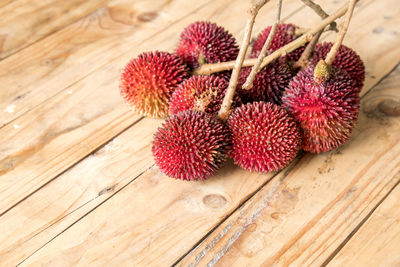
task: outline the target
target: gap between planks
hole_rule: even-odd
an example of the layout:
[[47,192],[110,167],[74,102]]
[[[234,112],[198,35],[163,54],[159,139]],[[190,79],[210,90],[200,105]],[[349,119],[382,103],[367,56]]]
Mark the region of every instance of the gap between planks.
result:
[[338,254],[362,227],[371,217],[374,213],[391,194],[398,186],[400,182],[400,178],[398,181],[386,194],[377,204],[376,206],[372,208],[370,212],[367,215],[354,229],[338,247],[337,249],[333,251],[331,255],[323,262],[321,266],[327,266]]
[[[235,236],[232,232],[230,235],[233,239],[232,244],[228,241],[226,240],[222,241],[225,242],[227,244],[228,248],[223,250],[224,251],[223,253],[221,249],[220,252],[222,253],[219,257],[218,254],[220,253],[214,252],[213,251],[213,255],[215,255],[215,258],[211,261],[210,261],[207,263],[212,265],[211,266],[217,262],[229,249],[230,251],[230,246],[233,246],[231,245],[241,236]],[[393,182],[390,177],[388,177],[389,181],[389,182],[385,184],[382,188],[385,188],[387,184],[390,187],[386,189],[390,192],[388,193],[383,195],[382,198],[385,198],[393,189],[398,183],[399,182],[398,178],[400,178],[400,177],[398,174],[396,177],[396,175],[392,177],[394,178]],[[202,247],[206,250],[207,246],[211,246],[215,245],[214,240],[215,239],[211,240],[208,240]],[[396,69],[396,73],[392,73],[392,78],[394,74],[395,76],[398,80],[399,72],[400,69]],[[380,199],[378,199],[378,203],[370,208],[373,210],[377,209],[376,208],[382,200]],[[197,253],[196,260],[194,264],[199,263],[197,260],[197,256],[199,256],[201,260],[202,251],[201,251]],[[379,84],[377,89],[380,90],[383,86],[383,91],[385,88],[386,84]],[[228,259],[227,262],[220,263],[223,265],[225,264],[229,265],[233,263],[229,262],[229,257],[227,254]],[[217,231],[214,235],[215,238],[218,238],[218,236],[221,238],[221,236],[220,234],[219,236]],[[225,231],[223,227],[219,227],[221,228],[217,230],[221,231],[219,232],[223,232]],[[280,264],[284,264],[285,265],[290,263],[283,261],[285,262],[280,262]],[[201,261],[202,266],[203,265],[204,265],[208,262]],[[300,263],[298,262],[295,264],[302,264],[300,265],[307,264],[304,262]],[[227,228],[229,226],[228,222],[224,224]],[[267,262],[269,263],[264,262],[263,264],[272,264],[272,262]],[[248,217],[247,215],[243,218],[239,220],[246,220],[244,219]],[[241,213],[244,212],[246,212],[246,209],[242,209]],[[243,233],[246,231],[247,231],[245,226],[243,232],[240,233]],[[234,220],[235,222],[237,219],[232,219],[231,217],[230,221]],[[186,266],[187,263],[188,265],[188,261],[184,261]],[[395,96],[399,99],[400,99],[398,94]],[[251,239],[251,235],[249,238],[255,242],[257,242],[255,240]],[[194,260],[194,256],[193,254],[191,258]],[[392,186],[389,184],[393,183],[394,182],[394,185]],[[359,227],[358,226],[356,223],[355,228]],[[198,247],[194,249],[199,251]],[[241,264],[246,264],[245,262],[241,262]],[[379,195],[381,191],[380,191],[376,194]],[[259,203],[257,199],[257,201],[253,203]],[[325,224],[328,224],[330,222],[325,222]],[[205,247],[203,247],[207,244],[210,244]],[[394,86],[399,83],[393,83],[395,84]],[[270,186],[269,183],[266,187]],[[387,95],[383,95],[386,97],[388,97]],[[238,215],[237,214],[235,218],[238,216],[241,217]],[[261,222],[255,222],[257,224]],[[270,190],[271,191],[272,190],[273,191],[272,187]],[[246,205],[249,207],[250,204]],[[307,265],[310,264],[308,261]],[[360,189],[358,191],[362,190],[364,189]],[[268,213],[272,212],[274,211],[270,211]],[[389,94],[389,99],[390,99],[390,95]],[[344,239],[346,238],[348,237],[344,237]],[[316,264],[318,263],[314,263],[312,264]],[[253,232],[254,230],[250,231]],[[374,92],[374,90],[371,91]],[[366,99],[364,98],[363,98],[364,100]],[[349,193],[351,191],[350,189]],[[253,213],[256,214],[256,213],[257,212]],[[243,239],[246,240],[246,239],[247,238]],[[215,241],[218,242],[218,241],[219,240]],[[240,241],[243,242],[243,241],[244,240]],[[304,243],[304,242],[305,241],[301,242]],[[231,254],[230,254],[231,256],[233,255]],[[207,258],[210,259],[210,257]],[[397,166],[398,168],[398,163]],[[364,220],[363,218],[362,221]],[[236,265],[238,264],[237,262]],[[397,176],[397,180],[396,179]]]
[[[107,0],[84,1],[78,0],[57,2],[53,0],[49,1],[40,7],[28,0],[18,0],[16,1],[10,1],[0,7],[0,16],[6,24],[5,26],[0,24],[0,61],[19,52],[28,47],[72,24],[98,9],[108,2]],[[51,12],[55,14],[55,19],[50,17]],[[13,44],[9,46],[6,46],[9,42]],[[6,32],[9,28],[12,32]],[[22,16],[23,23],[20,21]]]
[[[84,157],[89,153],[112,138],[117,134],[131,125],[137,120],[137,116],[132,116],[130,112],[127,109],[125,105],[121,104],[122,102],[116,90],[115,89],[115,93],[113,90],[113,95],[112,99],[116,102],[114,106],[113,103],[114,102],[108,103],[112,105],[104,107],[100,106],[99,109],[101,108],[103,113],[96,116],[104,117],[109,121],[113,121],[114,125],[110,124],[105,125],[101,128],[107,127],[111,127],[112,131],[105,133],[104,142],[100,139],[96,141],[96,140],[91,141],[88,145],[81,148],[77,147],[72,147],[74,150],[70,152],[66,151],[61,153],[65,154],[63,157],[67,156],[66,152],[74,154],[78,153],[79,154],[83,152],[82,156],[76,155],[75,159],[68,156],[65,161],[60,162],[56,162],[57,158],[52,158],[48,160],[47,165],[52,165],[52,169],[48,171],[52,174],[38,174],[38,178],[39,177],[45,178],[44,183],[51,179],[61,171],[65,170],[67,168],[78,160]],[[3,174],[4,170],[8,172],[12,171],[11,172],[12,175],[16,175],[14,168],[17,168],[21,167],[21,163],[26,165],[28,161],[32,163],[33,158],[38,158],[36,154],[39,152],[43,154],[42,146],[45,148],[48,142],[51,145],[50,141],[54,141],[52,139],[60,139],[58,138],[62,133],[65,138],[66,134],[70,134],[69,132],[73,133],[75,131],[70,131],[70,129],[77,129],[78,126],[81,131],[83,127],[89,128],[88,122],[84,122],[88,119],[83,119],[83,126],[81,123],[77,126],[74,126],[76,123],[69,127],[65,129],[63,128],[55,132],[57,133],[50,133],[45,131],[43,134],[46,140],[48,134],[53,138],[46,141],[47,143],[40,144],[39,143],[38,152],[36,150],[32,151],[32,155],[29,155],[22,159],[25,162],[21,162],[15,164],[9,160],[13,160],[13,157],[3,160],[1,164],[3,165]],[[68,90],[63,90],[60,94],[53,97],[52,101],[47,101],[49,105],[43,107],[41,106],[38,107],[37,110],[31,111],[35,113],[33,114],[40,113],[38,114],[45,112],[45,109],[48,109],[48,114],[45,114],[45,116],[51,116],[56,117],[51,114],[53,106],[55,105],[59,108],[67,108],[66,103],[66,99],[64,102],[64,97],[68,99]],[[195,12],[205,7],[207,3],[212,2],[211,0],[205,4],[203,3],[198,7],[188,13],[184,13],[184,15],[177,20],[173,21],[169,26],[177,24],[181,21],[186,19]],[[70,97],[75,97],[74,103],[70,103],[69,105],[75,104],[76,105],[80,105],[79,101],[82,99],[82,94],[84,95],[88,93],[82,88],[78,87],[81,95],[75,94],[70,95]],[[97,72],[96,75],[105,76],[101,74],[104,74],[106,75],[111,72],[108,70],[109,66],[105,69],[101,69],[100,73]],[[109,86],[107,83],[107,85],[100,87],[104,90],[99,92],[104,94],[108,94]],[[48,128],[52,128],[55,123],[57,122],[56,118],[52,118],[52,121],[48,122]],[[101,137],[102,132],[97,131],[94,129],[92,130],[96,132],[91,135],[92,140],[96,138],[95,134]],[[1,128],[4,135],[9,135],[14,133],[11,131],[5,131],[5,128]],[[80,87],[83,84],[87,86],[91,83],[84,79],[79,85]],[[36,115],[31,118],[33,124],[38,124],[36,121],[37,119]],[[22,125],[31,122],[23,122],[21,117],[17,125]],[[32,138],[34,141],[35,135],[39,134],[34,132],[32,134]],[[64,165],[58,171],[56,167],[60,165]],[[32,167],[29,172],[29,176],[33,174]],[[23,151],[28,150],[28,152],[32,149],[28,147],[29,148],[22,149]],[[55,151],[53,148],[52,153],[55,154],[57,150],[55,147]],[[20,172],[19,172],[21,177],[27,177]],[[85,141],[88,142],[91,140],[86,137]],[[90,113],[86,113],[85,116],[91,116]],[[35,190],[42,185],[41,184],[33,189]],[[27,192],[21,192],[25,197]],[[52,176],[53,173],[54,176],[46,178],[43,176]],[[115,116],[111,119],[106,116]],[[75,116],[74,118],[70,118],[70,120],[76,120]],[[146,42],[153,38],[145,39]],[[153,33],[151,36],[157,35],[157,33]],[[63,103],[65,107],[61,107],[61,103]],[[31,148],[35,148],[38,144],[36,144]],[[25,142],[20,142],[18,146],[22,144]],[[65,121],[68,116],[64,116]],[[24,139],[22,135],[18,137]],[[79,145],[84,145],[86,144],[79,143]],[[81,151],[82,149],[86,149],[86,151]],[[42,170],[44,167],[42,161]],[[91,98],[86,100],[89,102]],[[119,116],[119,120],[115,121]],[[23,127],[21,126],[21,129],[18,130],[21,131]],[[64,141],[62,145],[66,145]],[[79,114],[74,115],[79,117]],[[68,124],[68,121],[63,123]],[[44,128],[43,123],[41,128]],[[46,130],[46,129],[41,129],[41,131]],[[17,189],[22,191],[22,188]],[[1,212],[2,212],[6,209],[2,209]],[[74,113],[80,112],[79,110]],[[89,76],[88,78],[94,78]],[[86,107],[88,103],[85,103]],[[75,108],[72,105],[71,108]],[[90,118],[92,120],[96,118]],[[80,138],[84,138],[81,135]],[[40,139],[44,139],[41,136]],[[71,147],[74,144],[70,144]],[[103,100],[100,100],[100,104],[101,102]],[[11,167],[6,167],[10,165]],[[14,196],[16,196],[14,191]],[[114,80],[117,81],[117,78]],[[103,116],[104,111],[105,115]],[[10,168],[13,168],[11,171]],[[111,81],[106,82],[109,83]],[[72,101],[72,99],[69,100]],[[90,147],[93,146],[93,148]],[[60,147],[57,148],[60,149]],[[100,123],[102,122],[97,122]],[[28,127],[31,128],[33,127]],[[75,138],[74,141],[75,143]]]

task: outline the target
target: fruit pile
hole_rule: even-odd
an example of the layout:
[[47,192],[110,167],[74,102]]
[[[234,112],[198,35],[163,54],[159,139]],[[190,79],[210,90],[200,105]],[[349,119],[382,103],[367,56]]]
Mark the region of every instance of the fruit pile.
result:
[[[360,58],[351,48],[341,45],[331,65],[326,65],[323,60],[331,49],[332,43],[317,43],[306,68],[296,68],[295,63],[303,53],[305,46],[300,47],[268,64],[258,72],[250,89],[242,88],[252,67],[245,67],[241,69],[229,116],[226,120],[221,119],[218,114],[228,87],[231,71],[224,71],[203,75],[193,75],[196,69],[205,64],[225,62],[235,60],[240,50],[233,36],[223,28],[211,22],[197,22],[188,26],[182,33],[175,53],[161,52],[145,52],[129,62],[122,73],[120,88],[121,95],[136,113],[155,118],[168,118],[155,134],[152,150],[155,161],[160,170],[170,177],[185,180],[203,180],[209,178],[224,164],[228,157],[245,170],[259,172],[268,172],[280,170],[289,164],[301,149],[314,153],[324,152],[337,148],[348,140],[358,116],[361,91],[365,76],[363,63]],[[268,55],[299,37],[294,24],[279,24],[268,49]],[[260,33],[253,43],[249,58],[257,58],[272,28],[268,27]]]

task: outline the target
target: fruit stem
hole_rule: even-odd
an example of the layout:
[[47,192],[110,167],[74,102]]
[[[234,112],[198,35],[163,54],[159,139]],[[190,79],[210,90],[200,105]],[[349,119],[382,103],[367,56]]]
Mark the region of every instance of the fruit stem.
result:
[[334,44],[327,55],[325,59],[326,65],[331,66],[340,47],[347,32],[352,16],[355,5],[356,4],[358,0],[349,0],[348,9],[343,25],[340,30],[338,34],[337,38]]
[[302,54],[300,58],[293,64],[293,68],[295,69],[299,68],[304,69],[308,66],[309,62],[309,59],[314,50],[315,46],[317,43],[323,31],[320,31],[314,35],[312,39],[308,44]]
[[281,12],[282,6],[282,0],[278,0],[276,19],[272,26],[269,34],[266,41],[263,46],[257,59],[257,60],[256,64],[252,67],[251,71],[242,87],[243,88],[247,90],[251,89],[253,86],[253,82],[257,73],[260,71],[260,66],[262,62],[265,57],[268,50],[271,44],[276,32],[278,24],[280,23]]
[[[329,15],[323,10],[321,6],[315,3],[311,0],[301,0],[303,3],[312,9],[323,19],[327,18]],[[336,22],[331,22],[329,27],[328,30],[333,30],[337,32],[339,32],[338,31],[337,27]]]
[[318,83],[328,80],[331,74],[332,64],[339,49],[347,32],[351,19],[354,8],[358,0],[349,0],[348,9],[344,22],[338,34],[335,42],[326,56],[325,60],[321,59],[317,64],[314,71],[314,80]]
[[[274,60],[300,47],[306,43],[311,41],[314,35],[325,28],[329,24],[338,18],[344,15],[348,9],[348,5],[345,5],[337,10],[337,11],[325,19],[321,21],[318,25],[290,43],[282,47],[266,57],[264,59],[260,68],[262,69],[264,67]],[[194,72],[195,75],[208,75],[212,73],[228,70],[232,69],[235,65],[235,61],[227,61],[229,62],[224,62],[212,64],[205,64],[196,69]],[[257,63],[257,59],[247,59],[243,61],[242,66],[252,66]]]
[[236,61],[233,61],[234,63],[232,72],[227,90],[223,100],[223,102],[219,111],[218,116],[220,119],[225,120],[228,118],[230,109],[235,92],[238,81],[240,70],[243,64],[244,59],[249,45],[252,31],[256,16],[257,16],[258,12],[269,0],[258,0],[248,9],[249,16],[247,20],[244,34],[243,39]]

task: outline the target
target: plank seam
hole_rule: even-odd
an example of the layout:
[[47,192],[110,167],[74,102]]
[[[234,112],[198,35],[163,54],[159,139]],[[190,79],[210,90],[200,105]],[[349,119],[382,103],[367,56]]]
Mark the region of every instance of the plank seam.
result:
[[[282,170],[277,172],[263,183],[262,185],[253,192],[248,195],[241,203],[229,213],[208,232],[189,250],[170,266],[177,266],[178,263],[192,251],[197,247],[209,236],[221,225],[232,215],[242,207],[255,195],[274,178],[284,170]],[[302,157],[304,153],[305,152],[301,152],[294,160],[287,170],[286,169],[284,173],[280,180],[283,181],[287,176],[291,170],[295,167]]]
[[334,258],[346,245],[352,238],[368,220],[379,206],[382,204],[391,193],[400,183],[400,179],[399,179],[396,184],[392,187],[384,197],[378,202],[376,206],[371,209],[371,210],[352,231],[343,241],[329,256],[322,264],[321,266],[327,266]]
[[[112,194],[102,202],[101,202],[78,219],[70,225],[68,226],[59,233],[45,243],[40,247],[34,251],[31,255],[28,256],[16,265],[16,266],[20,266],[20,265],[31,257],[37,252],[47,245],[74,225],[91,213],[101,205],[102,205],[107,201],[113,197],[122,190],[128,186],[133,182],[152,168],[155,164],[154,163],[149,167],[147,168],[139,174],[133,178],[126,184]],[[73,211],[74,212],[76,211],[85,205],[96,199],[102,195],[103,194],[98,194],[97,196],[85,203],[80,206]],[[66,214],[63,218],[67,216]],[[56,223],[55,221],[53,224]],[[60,220],[62,219],[61,217]],[[57,222],[59,221],[58,219]]]
[[[278,172],[265,183],[260,186],[255,192],[254,194],[253,194],[243,202],[241,203],[239,207],[229,214],[229,216],[225,217],[221,220],[216,227],[215,227],[203,237],[200,241],[196,243],[197,244],[190,249],[192,250],[187,251],[180,259],[175,262],[172,266],[176,266],[179,262],[183,260],[184,257],[188,255],[209,236],[210,236],[212,232],[213,232],[229,218],[235,212],[249,200],[258,192],[271,181],[274,177],[280,173],[281,172]],[[377,86],[396,69],[400,64],[399,62],[398,64],[385,75],[371,86],[369,90],[360,98],[364,99],[369,92],[373,91],[376,86]],[[299,154],[296,158],[296,161],[290,169],[291,171],[303,157],[305,153],[301,153],[303,154]],[[288,173],[285,173],[283,177],[280,179],[284,180]]]
[[[251,194],[243,201],[229,214],[225,217],[205,236],[191,249],[176,262],[172,265],[176,264],[181,260],[187,255],[203,241],[210,234],[220,225],[230,217],[235,211],[239,209],[250,199],[275,177],[279,172],[270,178],[255,191]],[[24,263],[23,262],[39,250],[45,246],[72,226],[79,221],[116,194],[154,166],[154,164],[143,172],[134,178],[128,183],[109,197],[88,212],[83,216],[62,231],[53,238],[47,242],[32,254],[18,264]],[[91,154],[96,152],[92,152],[87,155],[77,162],[72,165],[54,178],[36,190],[31,194],[28,197],[55,179],[66,171],[73,167],[81,161]],[[364,97],[370,92],[371,92],[374,87],[387,77],[393,71],[390,71],[378,81],[365,93]],[[137,121],[135,123],[127,127],[126,128],[99,147],[96,151],[100,148],[108,143],[113,139],[118,136],[129,128],[133,126]],[[70,213],[74,212],[88,203],[97,198],[96,197],[77,208]],[[68,215],[67,213],[63,218]],[[16,204],[16,205],[22,201],[22,200]],[[96,68],[93,72],[97,70]],[[0,216],[4,214],[3,212]],[[144,119],[140,118],[139,120]],[[87,74],[90,75],[91,73]]]
[[[38,39],[31,43],[26,45],[27,46],[22,46],[16,50],[2,58],[0,60],[1,61],[11,56],[16,54],[29,47],[46,38],[47,38],[52,35],[75,23],[82,19],[87,18],[87,17],[92,15],[100,9],[104,7],[104,5],[110,1],[111,0],[105,0],[102,6],[87,14],[81,17],[75,19],[70,22],[65,24],[59,28],[57,28],[46,35]],[[5,5],[6,6],[12,3],[12,2],[9,3]]]
[[107,141],[101,144],[92,151],[86,155],[58,174],[53,178],[47,182],[42,185],[38,188],[29,194],[24,197],[24,198],[17,202],[0,214],[0,218],[22,202],[24,201],[37,192],[59,177],[84,160],[91,155],[94,154],[101,149],[111,142],[120,135],[130,128],[133,127],[142,120],[144,119],[144,117],[140,117],[134,122],[123,129],[123,130]]
[[[109,64],[109,62],[113,61],[123,56],[125,52],[124,52],[109,60],[108,62],[103,64],[89,72],[71,84],[67,86],[63,89],[52,95],[48,97],[41,102],[20,114],[20,115],[7,122],[0,126],[0,129],[12,123],[19,118],[29,112],[50,100],[50,99],[55,97],[59,94],[65,91],[72,86],[81,81],[85,79],[89,76],[103,68],[105,66]],[[185,19],[189,16],[208,5],[212,0],[209,0],[209,1],[188,13],[177,20],[155,32],[155,33],[146,38],[142,40],[142,42],[146,42],[165,30],[171,26],[176,24]],[[44,37],[48,39],[49,36]],[[93,14],[89,14],[88,16],[92,15]],[[86,17],[82,17],[81,19],[85,18]]]

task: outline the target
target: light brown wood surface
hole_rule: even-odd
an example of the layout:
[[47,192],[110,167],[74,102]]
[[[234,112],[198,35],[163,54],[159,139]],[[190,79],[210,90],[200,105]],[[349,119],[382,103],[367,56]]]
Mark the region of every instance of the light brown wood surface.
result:
[[[247,5],[247,1],[137,1],[115,0],[106,2],[103,7],[56,32],[49,31],[45,37],[0,61],[0,82],[11,90],[0,92],[0,140],[3,140],[0,151],[0,265],[101,265],[162,266],[174,264],[183,265],[257,266],[270,264],[301,266],[334,263],[350,262],[345,252],[352,253],[354,239],[368,217],[372,220],[379,204],[388,200],[400,177],[399,117],[384,115],[377,107],[386,100],[399,101],[399,68],[393,70],[400,60],[399,16],[400,10],[395,0],[363,0],[357,5],[345,44],[355,49],[365,62],[367,73],[359,122],[350,142],[336,151],[319,155],[302,154],[286,169],[279,173],[263,174],[248,173],[229,163],[210,180],[203,182],[182,182],[171,179],[160,173],[154,164],[151,154],[152,135],[163,120],[148,119],[132,114],[121,100],[118,91],[119,71],[129,59],[144,51],[157,50],[173,51],[180,32],[186,25],[197,20],[212,20],[225,27],[241,40],[245,17],[231,14],[242,14]],[[283,7],[283,21],[293,22],[310,28],[320,18],[297,0],[286,0]],[[272,0],[261,12],[255,28],[256,33],[274,21],[275,4]],[[320,0],[321,4],[329,14],[346,1]],[[380,250],[378,260],[385,259],[385,247],[389,253],[397,246],[384,246],[385,237],[372,251]],[[396,102],[386,102],[386,112],[395,112]],[[322,39],[334,40],[334,34],[327,32]]]
[[372,214],[361,228],[329,264],[328,266],[353,266],[357,265],[366,266],[400,266],[400,208],[400,186],[396,187]]
[[317,156],[306,154],[295,164],[276,176],[213,232],[181,262],[182,266],[193,264],[203,266],[209,263],[218,263],[222,266],[268,266],[272,265],[285,266],[290,265],[297,266],[314,265],[319,266],[325,262],[374,208],[400,181],[400,117],[392,117],[381,113],[378,107],[381,102],[388,99],[400,100],[400,66],[394,72],[362,99],[362,112],[352,140],[339,150]]
[[97,9],[106,3],[106,0],[93,0],[89,1],[81,0],[70,0],[66,1],[48,0],[18,0],[10,2],[0,3],[0,60],[28,46],[38,40],[56,31],[90,13]]

